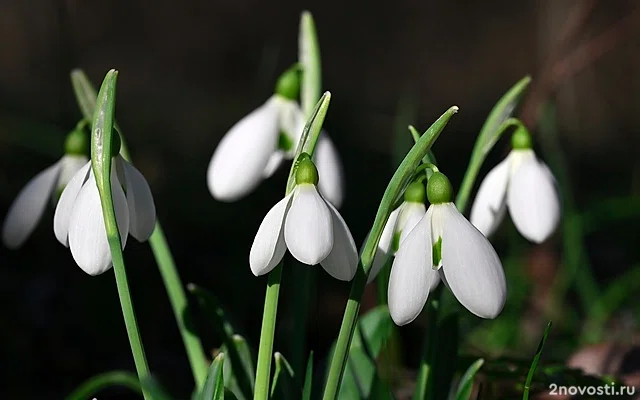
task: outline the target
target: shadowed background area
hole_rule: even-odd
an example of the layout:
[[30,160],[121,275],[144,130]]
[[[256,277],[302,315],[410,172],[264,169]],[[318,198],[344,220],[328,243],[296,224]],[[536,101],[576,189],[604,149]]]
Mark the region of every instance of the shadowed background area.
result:
[[[322,58],[323,88],[333,94],[325,126],[338,148],[345,167],[346,198],[342,213],[359,245],[369,230],[380,199],[397,162],[398,130],[410,123],[423,130],[452,104],[461,108],[434,147],[441,170],[446,171],[455,186],[461,181],[476,134],[497,99],[521,77],[530,74],[534,80],[518,114],[531,128],[543,159],[549,147],[537,130],[547,103],[555,104],[557,139],[565,159],[574,206],[582,211],[610,197],[622,198],[625,207],[612,207],[627,216],[584,238],[593,274],[602,285],[627,271],[640,258],[636,242],[640,186],[639,139],[640,111],[640,10],[635,1],[429,1],[357,2],[227,1],[42,1],[36,6],[28,2],[0,0],[0,209],[5,213],[18,192],[31,177],[61,157],[64,138],[81,117],[70,85],[69,70],[81,67],[97,86],[109,68],[118,68],[117,117],[138,168],[146,176],[154,193],[157,209],[184,282],[195,282],[215,292],[252,343],[257,343],[266,278],[254,278],[248,267],[248,251],[263,214],[282,196],[288,168],[282,168],[248,197],[231,205],[214,201],[206,188],[206,168],[217,143],[233,123],[263,103],[273,92],[275,79],[297,59],[297,36],[300,11],[308,8],[316,19]],[[87,377],[106,370],[133,368],[112,272],[91,278],[76,266],[69,252],[54,239],[51,208],[34,234],[17,252],[0,247],[0,318],[1,398],[62,398]],[[171,392],[186,398],[192,387],[188,364],[161,280],[148,245],[129,240],[125,255],[141,331],[152,370]],[[527,247],[527,270],[534,299],[521,314],[523,334],[534,345],[546,322],[536,305],[565,251],[562,228],[547,244]],[[338,330],[349,286],[332,281],[320,271],[310,310],[308,346],[325,353]],[[275,350],[286,348],[290,325],[292,275],[286,271]],[[637,336],[637,307],[627,309],[632,327],[616,330],[626,342]],[[503,139],[489,157],[479,179],[504,156],[509,143]],[[499,252],[507,247],[513,230],[507,223],[494,242]],[[210,350],[221,344],[198,319],[194,324],[205,332],[204,343]],[[419,322],[403,332],[407,338],[421,337]],[[550,353],[561,360],[576,349],[560,347]],[[124,392],[114,391],[113,398],[124,398]],[[367,297],[372,305],[374,289]]]

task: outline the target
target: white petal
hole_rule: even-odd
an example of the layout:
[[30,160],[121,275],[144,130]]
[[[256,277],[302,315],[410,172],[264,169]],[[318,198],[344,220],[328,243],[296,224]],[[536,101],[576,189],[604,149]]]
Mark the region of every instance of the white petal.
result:
[[271,177],[276,171],[281,164],[284,158],[284,151],[278,150],[271,155],[263,172],[263,176],[265,179]]
[[63,191],[57,204],[54,215],[54,232],[56,237],[59,242],[68,247],[69,220],[75,204],[78,195],[83,185],[86,181],[89,175],[91,163],[87,162],[74,176],[69,182]]
[[471,223],[487,237],[493,234],[504,218],[506,207],[505,201],[510,169],[511,158],[509,156],[490,171],[482,182],[479,188],[473,203],[470,216]]
[[559,223],[560,215],[560,202],[554,180],[547,167],[536,159],[532,153],[532,157],[522,161],[520,165],[515,171],[510,181],[507,196],[507,202],[511,217],[517,229],[524,237],[533,242],[539,243],[547,239],[554,231]]
[[295,155],[296,149],[303,131],[305,123],[306,122],[302,111],[296,101],[290,100],[276,95],[273,100],[278,103],[279,111],[279,131],[285,135],[286,135],[292,144],[292,146],[286,154],[287,159],[291,159]]
[[431,283],[437,273],[432,268],[431,222],[426,213],[425,215],[409,234],[399,248],[392,266],[388,290],[388,302],[390,314],[394,322],[398,325],[404,325],[410,323],[420,314],[427,300]]
[[356,273],[358,265],[358,255],[355,243],[350,231],[345,221],[333,205],[327,201],[326,203],[331,212],[333,229],[333,248],[327,257],[320,262],[321,266],[333,277],[339,280],[346,281],[351,281]]
[[444,214],[444,228],[442,240],[442,259],[443,265],[441,270],[448,286],[461,304],[474,314],[483,318],[494,318],[502,311],[506,298],[506,282],[504,273],[500,260],[495,251],[485,236],[460,214],[453,203],[447,203],[434,207],[434,219],[436,213]]
[[289,194],[270,209],[263,220],[255,236],[250,252],[250,266],[251,270],[256,277],[270,272],[280,261],[284,255],[286,248],[282,226],[283,227],[287,211],[293,194]]
[[61,171],[57,181],[57,190],[62,191],[75,175],[89,160],[86,156],[78,155],[64,155],[61,160]]
[[124,178],[124,183],[126,191],[126,197],[129,213],[129,231],[134,238],[141,242],[148,240],[154,230],[156,222],[156,211],[153,197],[149,186],[143,175],[132,165],[120,156],[114,158],[116,161],[116,168],[120,169]]
[[221,201],[235,201],[250,192],[261,182],[265,168],[272,154],[276,150],[279,136],[278,121],[278,104],[272,98],[263,105],[252,112],[234,125],[221,140],[214,153],[207,171],[207,180],[209,189],[214,198]]
[[60,172],[62,163],[60,161],[42,171],[29,181],[25,187],[21,190],[9,209],[3,225],[2,236],[3,242],[6,247],[13,249],[19,248],[33,231],[44,212],[46,205],[51,199],[52,194],[55,188],[55,183]]
[[316,187],[310,183],[296,186],[290,209],[286,215],[284,237],[288,248],[292,255],[301,262],[310,265],[316,265],[327,257],[332,249],[334,240],[333,234],[332,217],[327,205],[318,193]]
[[395,230],[401,232],[400,240],[399,243],[402,243],[410,232],[424,216],[426,212],[425,204],[421,203],[410,202],[406,202],[402,204],[402,209],[399,216],[398,224]]
[[[393,253],[393,249],[392,248],[396,225],[400,211],[400,207],[391,212],[383,230],[372,264],[367,283],[372,282],[387,261]],[[365,244],[368,240],[368,236],[365,241]]]
[[317,143],[314,154],[314,161],[317,168],[319,177],[318,188],[321,194],[337,208],[340,208],[342,204],[344,195],[343,174],[343,170],[339,155],[333,143],[326,133],[322,132]]
[[[90,275],[100,275],[112,267],[112,259],[106,233],[98,189],[92,172],[77,197],[76,202],[70,217],[69,232],[69,246],[74,259],[80,268]],[[129,224],[129,219],[126,199],[123,191],[113,174],[112,181],[113,201],[123,249],[126,243]]]

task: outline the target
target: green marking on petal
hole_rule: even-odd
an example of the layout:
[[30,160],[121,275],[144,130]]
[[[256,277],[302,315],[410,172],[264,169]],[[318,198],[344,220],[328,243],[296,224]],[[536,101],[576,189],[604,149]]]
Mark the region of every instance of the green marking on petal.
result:
[[435,244],[433,246],[433,250],[432,254],[433,262],[434,269],[439,269],[442,265],[441,266],[442,258],[442,237],[439,237]]
[[278,149],[288,152],[292,149],[294,144],[290,137],[283,132],[281,132],[279,136],[278,143]]

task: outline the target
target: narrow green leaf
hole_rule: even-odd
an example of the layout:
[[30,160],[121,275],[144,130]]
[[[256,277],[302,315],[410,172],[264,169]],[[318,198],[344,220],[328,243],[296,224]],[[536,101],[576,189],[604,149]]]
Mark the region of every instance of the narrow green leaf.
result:
[[[432,151],[431,148],[425,155],[422,159],[423,163],[429,163],[437,166],[437,162],[435,156]],[[416,128],[411,125],[408,126],[409,130],[413,139],[414,143],[417,143],[421,136],[421,135],[416,129]]]
[[476,374],[484,364],[484,359],[480,358],[470,365],[461,378],[457,391],[456,398],[458,400],[469,400],[471,395],[475,376]]
[[530,76],[526,76],[519,81],[506,93],[501,97],[493,108],[480,131],[475,143],[468,167],[459,190],[455,204],[463,214],[465,209],[477,175],[486,157],[489,153],[504,131],[505,126],[503,125],[510,117],[531,80]]
[[91,121],[93,116],[96,105],[97,93],[94,87],[82,69],[74,69],[71,73],[72,86],[75,94],[78,105],[83,116],[86,120]]
[[[252,355],[250,348],[247,342],[242,336],[236,334],[232,336],[232,345],[228,347],[225,344],[220,350],[226,354],[230,354],[230,349],[234,348],[238,355],[239,363],[234,363],[232,359],[230,363],[224,363],[223,371],[225,384],[226,387],[232,390],[238,399],[251,399],[255,382],[255,360]],[[240,378],[244,376],[248,378],[250,389],[248,397],[240,386]]]
[[85,400],[93,397],[100,391],[106,388],[117,386],[125,387],[139,394],[142,393],[139,381],[136,375],[126,371],[111,371],[94,376],[85,381],[76,389],[66,397],[66,400]]
[[303,389],[302,400],[309,400],[311,399],[313,379],[313,358],[314,353],[311,351],[308,358]]
[[299,37],[299,51],[298,60],[303,72],[303,77],[300,95],[301,101],[301,106],[304,113],[305,117],[309,117],[312,113],[313,108],[320,97],[321,89],[321,63],[319,47],[313,16],[309,11],[303,11],[301,15]]
[[161,385],[159,381],[152,376],[149,375],[142,379],[140,383],[142,388],[144,392],[148,394],[150,400],[172,400],[172,397],[168,393],[165,388]]
[[[232,369],[231,366],[242,365],[246,362],[241,356],[234,340],[235,331],[225,312],[217,298],[211,291],[190,282],[187,286],[188,291],[194,295],[205,314],[209,316],[209,320],[217,334],[222,340],[224,352],[229,361],[224,364],[227,370]],[[242,392],[242,396],[238,395],[238,397],[250,399],[252,397],[253,387],[253,375],[246,375],[247,368],[240,368],[234,371],[234,376],[237,387],[236,389]]]
[[386,189],[379,207],[376,216],[371,232],[362,252],[361,260],[364,267],[365,275],[367,277],[379,241],[386,222],[392,210],[393,204],[409,182],[409,180],[422,159],[427,153],[452,116],[458,111],[458,106],[452,106],[439,118],[430,127],[420,138],[405,157],[396,171]]
[[551,324],[551,320],[547,325],[543,336],[540,342],[533,359],[524,385],[523,400],[528,400],[532,380],[536,369],[538,365],[539,361],[544,345],[549,334],[552,323]]
[[280,352],[275,352],[274,355],[275,370],[271,388],[271,393],[270,398],[274,400],[297,400],[301,398],[301,391],[295,380],[295,373],[291,366],[284,356]]
[[221,352],[215,357],[210,366],[207,378],[200,397],[201,400],[220,400],[224,399],[224,389],[223,368],[225,355]]
[[295,186],[295,172],[297,169],[300,155],[304,152],[312,156],[314,153],[316,144],[322,128],[328,109],[331,98],[330,92],[325,92],[313,109],[309,118],[306,123],[299,141],[297,145],[293,164],[292,164],[287,184],[286,191],[287,195]]

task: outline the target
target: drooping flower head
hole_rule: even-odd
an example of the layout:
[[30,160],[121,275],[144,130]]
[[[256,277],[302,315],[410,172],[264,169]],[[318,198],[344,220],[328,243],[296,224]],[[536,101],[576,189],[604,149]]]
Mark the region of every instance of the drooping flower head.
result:
[[4,222],[2,232],[2,239],[5,246],[12,249],[21,247],[34,230],[44,213],[47,204],[56,204],[61,193],[73,176],[88,160],[89,146],[88,134],[84,131],[84,124],[79,124],[76,128],[68,134],[65,143],[65,154],[61,159],[32,178],[20,192],[10,207]]
[[480,186],[471,210],[471,222],[482,232],[487,236],[493,234],[502,221],[507,209],[515,226],[524,237],[533,242],[540,243],[547,239],[554,231],[559,223],[560,215],[560,202],[554,177],[548,167],[542,162],[538,160],[532,148],[530,135],[522,125],[512,136],[512,145],[513,149],[505,159],[489,172]]
[[296,184],[293,190],[273,207],[266,215],[259,228],[250,251],[250,267],[255,276],[259,276],[270,272],[282,259],[287,249],[299,261],[308,265],[320,264],[330,275],[339,280],[348,281],[354,277],[357,267],[358,257],[354,241],[345,222],[335,207],[318,192],[317,186],[322,177],[307,154],[302,154],[295,177]]
[[[207,181],[210,192],[215,199],[230,202],[238,200],[252,191],[265,179],[272,176],[285,159],[289,160],[293,158],[305,123],[305,117],[296,100],[299,92],[299,72],[297,68],[292,68],[284,73],[278,81],[275,93],[265,103],[232,126],[219,143],[211,159],[207,173]],[[318,140],[314,160],[323,178],[319,186],[320,191],[335,207],[340,207],[343,198],[342,167],[336,149],[328,135],[323,132]]]
[[401,325],[411,322],[419,315],[427,300],[432,283],[438,274],[445,284],[452,292],[461,304],[474,314],[483,318],[495,318],[502,310],[506,297],[506,281],[500,260],[488,240],[460,213],[452,202],[453,192],[451,185],[446,176],[439,172],[434,172],[427,184],[427,196],[431,205],[420,220],[401,242],[392,265],[388,291],[388,300],[390,313],[395,323]]
[[[54,232],[58,241],[70,249],[74,259],[80,268],[90,275],[99,275],[112,268],[112,259],[105,228],[101,202],[95,177],[89,161],[75,174],[63,192],[57,205],[54,216]],[[156,219],[155,205],[151,191],[143,175],[119,154],[120,144],[119,135],[114,132],[112,149],[113,161],[111,172],[112,196],[123,249],[130,234],[139,241],[146,241],[154,230]]]
[[407,235],[423,216],[426,210],[425,204],[426,196],[425,187],[422,182],[418,181],[411,183],[404,192],[404,199],[399,207],[392,211],[383,230],[372,264],[368,279],[368,282],[373,281],[381,269],[385,264],[397,251],[401,242],[405,239]]

